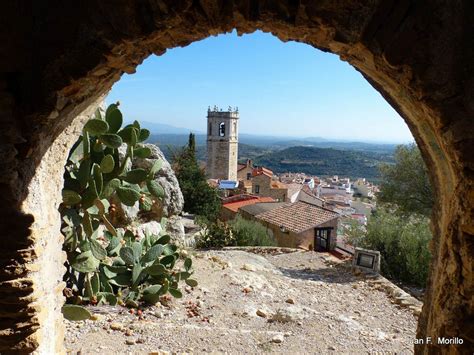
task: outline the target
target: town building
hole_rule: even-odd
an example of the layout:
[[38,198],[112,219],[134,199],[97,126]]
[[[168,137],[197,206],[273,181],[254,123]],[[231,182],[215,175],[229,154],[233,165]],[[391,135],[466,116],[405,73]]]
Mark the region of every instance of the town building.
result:
[[242,216],[244,219],[251,220],[256,220],[256,216],[264,212],[270,211],[277,208],[287,205],[287,203],[283,202],[258,202],[260,203],[251,204],[243,206],[238,209],[238,214]]
[[237,181],[231,180],[218,180],[218,184],[217,186],[218,192],[221,197],[225,197],[238,193],[238,189],[239,185]]
[[321,207],[300,201],[295,203],[287,203],[280,206],[255,215],[254,218],[268,229],[276,240],[278,245],[282,247],[301,248],[310,250],[330,251],[336,249],[337,237],[337,233],[339,214]]
[[219,110],[216,106],[212,110],[208,107],[207,120],[207,150],[206,173],[209,178],[213,179],[237,181],[238,144],[238,126],[239,114],[238,109],[233,109],[229,107],[228,111]]
[[307,186],[312,190],[315,188],[315,180],[313,178],[309,177],[310,178],[305,178],[303,184]]
[[220,219],[223,221],[228,221],[234,219],[238,213],[240,208],[261,203],[275,202],[271,197],[259,197],[251,195],[245,194],[239,195],[233,196],[223,200],[221,208]]
[[272,171],[263,167],[258,167],[253,169],[252,174],[252,194],[262,196],[266,196],[271,197],[276,200],[282,202],[288,201],[287,200],[288,189],[287,186],[279,181],[274,180]]
[[368,182],[365,178],[361,178],[361,179],[356,180],[354,184],[353,183],[354,193],[355,194],[362,197],[371,198],[374,196],[373,189],[373,185]]
[[238,164],[237,174],[237,178],[238,180],[241,184],[241,188],[244,192],[251,193],[252,189],[252,175],[253,169],[254,169],[252,160],[248,159],[244,164]]
[[292,182],[291,182],[286,184],[287,186],[287,201],[290,202],[296,202],[301,191],[304,185],[302,183]]
[[316,196],[310,188],[306,185],[304,185],[302,189],[299,192],[294,202],[300,201],[312,204],[320,207],[324,207],[325,200]]

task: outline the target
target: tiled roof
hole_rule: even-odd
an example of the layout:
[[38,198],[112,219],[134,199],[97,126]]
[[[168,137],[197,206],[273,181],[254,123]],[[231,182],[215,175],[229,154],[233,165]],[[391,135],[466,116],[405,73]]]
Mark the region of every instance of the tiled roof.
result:
[[281,226],[290,231],[297,233],[299,233],[315,227],[338,217],[339,214],[329,210],[307,203],[299,201],[295,203],[287,203],[278,208],[256,215],[257,218],[277,226]]
[[261,213],[275,209],[285,205],[287,204],[284,202],[259,202],[261,203],[257,203],[249,205],[244,206],[239,208],[240,211],[243,211],[253,216],[255,216]]
[[258,198],[259,197],[254,195],[248,194],[237,194],[239,195],[235,195],[227,197],[222,199],[222,204],[224,204],[236,202],[245,200]]
[[247,167],[253,168],[253,163],[251,159],[247,159],[246,163],[238,163],[238,166],[237,171],[239,171]]
[[290,197],[297,193],[298,192],[303,188],[303,185],[299,183],[289,183],[291,184],[287,184],[288,190],[288,197]]
[[273,202],[274,200],[273,198],[269,197],[255,197],[253,198],[239,201],[235,202],[226,203],[222,206],[234,212],[237,212],[239,208],[250,205],[263,202]]
[[257,167],[259,168],[254,168],[252,172],[252,176],[266,175],[267,176],[271,178],[272,176],[273,178],[273,172],[270,170],[266,168],[262,167]]
[[322,206],[324,202],[324,199],[320,198],[319,198],[313,194],[308,189],[302,188],[304,189],[301,189],[297,197],[297,201],[300,201],[320,206]]
[[280,189],[286,189],[288,188],[286,184],[284,184],[278,181],[272,181],[271,184],[271,188]]

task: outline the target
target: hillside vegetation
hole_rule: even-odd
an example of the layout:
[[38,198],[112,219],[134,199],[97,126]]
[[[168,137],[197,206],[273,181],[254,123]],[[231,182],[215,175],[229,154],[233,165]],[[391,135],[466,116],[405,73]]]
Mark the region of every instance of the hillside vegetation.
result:
[[264,166],[272,170],[276,173],[291,172],[302,172],[308,174],[320,176],[327,176],[334,175],[347,176],[352,178],[365,177],[373,180],[379,177],[378,165],[382,163],[389,163],[393,162],[393,155],[388,153],[379,153],[364,151],[340,150],[329,148],[321,148],[297,146],[264,154],[255,158],[255,164]]
[[[308,174],[320,176],[330,176],[334,175],[347,176],[352,178],[365,177],[376,182],[380,176],[378,166],[383,163],[394,164],[394,157],[395,145],[385,144],[375,144],[355,142],[324,142],[309,139],[305,140],[290,140],[284,141],[275,139],[272,141],[268,140],[268,145],[257,145],[248,137],[244,137],[239,144],[239,161],[244,161],[251,158],[256,165],[262,165],[271,169],[276,173],[293,172],[302,172]],[[173,151],[177,151],[187,143],[185,136],[180,134],[164,134],[160,135],[152,135],[148,141],[158,145],[169,160],[173,155]],[[206,161],[206,145],[205,136],[198,134],[196,138],[196,158],[200,161]]]

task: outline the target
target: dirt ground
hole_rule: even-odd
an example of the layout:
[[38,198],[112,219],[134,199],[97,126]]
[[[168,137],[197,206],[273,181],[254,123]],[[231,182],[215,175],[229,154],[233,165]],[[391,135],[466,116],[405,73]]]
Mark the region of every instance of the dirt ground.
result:
[[99,320],[80,322],[66,322],[66,347],[71,354],[124,354],[195,353],[243,353],[248,354],[274,352],[291,354],[358,353],[388,352],[402,354],[413,352],[417,319],[411,310],[397,306],[383,291],[375,289],[366,277],[353,275],[347,268],[336,265],[329,254],[310,252],[299,252],[262,255],[236,250],[196,252],[194,256],[195,277],[200,283],[195,289],[185,288],[183,299],[173,299],[168,306],[159,305],[145,309],[141,320],[136,314],[130,314],[126,308],[105,306],[91,307],[91,311],[98,315]]

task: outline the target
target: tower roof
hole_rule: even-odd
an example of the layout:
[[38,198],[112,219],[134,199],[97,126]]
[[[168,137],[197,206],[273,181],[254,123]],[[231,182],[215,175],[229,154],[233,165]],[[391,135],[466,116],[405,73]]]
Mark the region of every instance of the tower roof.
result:
[[233,119],[237,119],[239,118],[239,114],[238,107],[232,108],[230,105],[226,111],[225,111],[215,106],[212,109],[209,105],[207,113],[208,113],[208,118],[214,117],[223,118]]

